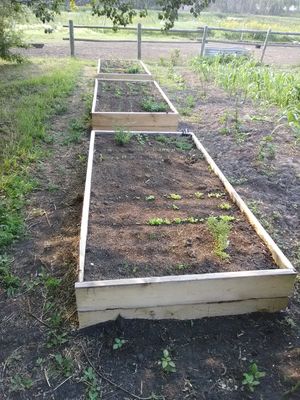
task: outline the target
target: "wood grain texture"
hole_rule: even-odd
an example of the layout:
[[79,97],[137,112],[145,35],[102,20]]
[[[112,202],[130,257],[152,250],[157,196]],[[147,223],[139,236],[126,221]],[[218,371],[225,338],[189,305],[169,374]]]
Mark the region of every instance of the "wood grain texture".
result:
[[207,317],[223,316],[244,314],[254,312],[274,312],[279,311],[287,307],[288,302],[288,298],[273,298],[269,299],[254,299],[239,301],[229,302],[213,303],[197,304],[166,306],[128,309],[124,308],[103,311],[99,310],[87,312],[78,312],[79,322],[79,326],[81,329],[95,324],[117,319],[120,316],[129,319],[170,319],[185,320],[202,318]]

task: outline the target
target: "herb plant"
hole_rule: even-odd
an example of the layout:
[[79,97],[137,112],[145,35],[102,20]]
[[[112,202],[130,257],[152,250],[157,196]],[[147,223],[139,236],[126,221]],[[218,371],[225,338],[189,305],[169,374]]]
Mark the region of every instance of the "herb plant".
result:
[[211,216],[207,220],[207,225],[214,239],[215,245],[215,254],[220,258],[226,260],[224,259],[229,259],[230,256],[225,252],[228,246],[229,241],[230,227],[229,222],[223,219],[219,219],[216,217]]
[[242,383],[246,388],[252,392],[254,392],[255,388],[260,384],[260,379],[266,375],[266,373],[264,372],[260,372],[257,367],[256,363],[252,363],[249,368],[248,372],[244,373],[243,374],[244,379],[243,379]]
[[163,371],[170,373],[171,371],[172,373],[176,372],[176,365],[174,361],[172,359],[167,349],[163,349],[163,354],[159,362],[159,364],[162,367]]
[[125,130],[121,128],[120,128],[115,131],[115,135],[114,137],[116,144],[122,146],[129,143],[131,139],[132,136],[130,132]]

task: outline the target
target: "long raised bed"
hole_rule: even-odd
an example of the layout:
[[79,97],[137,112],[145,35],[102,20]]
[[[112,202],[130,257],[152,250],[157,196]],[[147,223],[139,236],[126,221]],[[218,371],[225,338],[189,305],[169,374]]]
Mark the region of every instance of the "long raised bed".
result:
[[[112,133],[92,131],[90,145],[82,219],[80,245],[79,276],[75,288],[80,328],[115,319],[119,316],[126,318],[167,319],[192,319],[210,316],[231,315],[262,311],[273,312],[286,308],[296,274],[293,267],[225,177],[193,133],[185,135],[188,139],[184,139],[177,133],[144,136],[138,133],[127,146],[116,146]],[[219,259],[211,247],[212,240],[207,230],[207,217],[215,214],[216,221],[224,217],[224,213],[233,220],[228,249],[228,258]],[[189,140],[188,145],[182,140]]]
[[140,60],[125,60],[113,59],[108,60],[98,59],[97,75],[99,79],[116,79],[125,80],[129,79],[144,80],[153,80],[152,74],[148,69],[146,65]]
[[[92,126],[94,130],[112,130],[121,129],[147,131],[163,131],[176,130],[178,125],[178,112],[160,87],[156,81],[123,80],[100,80],[96,79],[92,109]],[[155,109],[161,109],[164,111],[155,111]],[[145,110],[150,109],[150,111]]]

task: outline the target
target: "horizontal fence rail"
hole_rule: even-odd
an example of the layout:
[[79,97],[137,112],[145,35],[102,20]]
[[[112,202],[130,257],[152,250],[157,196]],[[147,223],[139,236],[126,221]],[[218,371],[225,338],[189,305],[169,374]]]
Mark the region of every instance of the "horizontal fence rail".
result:
[[[69,28],[69,37],[62,39],[70,41],[70,48],[71,56],[75,56],[75,42],[110,42],[133,43],[137,43],[137,58],[141,60],[142,54],[142,43],[157,43],[190,44],[201,44],[199,52],[202,57],[205,53],[205,47],[207,43],[235,44],[240,45],[254,46],[259,48],[262,47],[261,62],[262,62],[267,48],[268,46],[289,47],[300,47],[300,42],[293,43],[291,42],[273,42],[269,39],[271,35],[294,36],[300,36],[300,32],[291,32],[273,31],[270,29],[266,30],[238,29],[206,26],[193,29],[170,29],[169,31],[165,31],[159,28],[149,27],[143,27],[140,23],[135,27],[118,27],[117,31],[122,30],[132,31],[136,33],[136,39],[117,39],[113,40],[105,39],[93,39],[75,38],[74,31],[76,29],[86,29],[115,30],[114,26],[88,25],[74,25],[72,20],[69,20],[69,25],[63,25],[64,28]],[[142,32],[159,32],[166,35],[171,34],[202,34],[196,38],[188,40],[156,40],[142,39]],[[241,34],[241,40],[229,40],[208,38],[209,32],[218,31],[236,33]],[[264,40],[242,40],[243,34],[260,34],[264,35]]]

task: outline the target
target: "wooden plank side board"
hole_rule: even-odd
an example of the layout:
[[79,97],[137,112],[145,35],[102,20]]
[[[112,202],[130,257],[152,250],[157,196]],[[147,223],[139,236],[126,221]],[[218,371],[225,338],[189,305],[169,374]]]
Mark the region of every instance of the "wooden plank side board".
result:
[[287,307],[288,303],[288,298],[272,298],[270,299],[254,299],[229,302],[192,304],[184,305],[180,304],[172,306],[166,306],[142,308],[132,308],[128,309],[124,308],[109,310],[98,310],[85,312],[79,311],[78,313],[80,329],[85,328],[100,323],[117,319],[119,316],[128,319],[170,319],[185,320],[198,319],[208,317],[224,316],[244,314],[254,312],[274,312],[279,311]]
[[[201,151],[207,162],[223,184],[232,199],[246,216],[258,234],[271,251],[275,261],[280,268],[269,270],[260,270],[212,273],[203,274],[124,279],[93,281],[84,281],[84,271],[85,249],[87,238],[89,207],[92,179],[94,143],[99,135],[108,134],[112,135],[115,130],[108,131],[92,131],[90,144],[82,218],[79,265],[79,278],[75,286],[76,299],[79,318],[80,328],[117,318],[120,314],[123,318],[140,318],[157,319],[166,318],[183,319],[200,318],[209,316],[241,314],[258,311],[277,311],[286,307],[289,295],[292,293],[296,272],[291,264],[261,225],[212,159],[199,140],[193,133],[183,133],[192,137],[197,149]],[[171,130],[167,125],[164,134],[178,136],[182,134]],[[152,124],[148,134],[158,134]],[[147,133],[138,128],[132,134]]]
[[142,70],[142,72],[133,74],[132,73],[120,72],[101,72],[101,59],[99,59],[98,62],[97,71],[97,75],[99,79],[107,79],[128,80],[153,80],[152,74],[151,73],[144,63],[140,60],[125,60],[127,61],[131,61],[135,62],[139,64]]
[[76,286],[77,311],[86,311],[122,308],[148,307],[168,305],[201,303],[279,297],[288,297],[293,287],[294,275],[288,271],[270,270],[261,275],[255,271],[228,273],[221,273],[145,278],[127,279],[100,281],[77,283]]
[[[177,127],[178,127],[179,115],[176,109],[156,81],[153,81],[154,84],[161,96],[167,103],[171,111],[167,112],[115,112],[111,111],[107,112],[101,111],[96,111],[97,96],[99,84],[98,78],[95,81],[95,86],[92,109],[92,126],[94,130],[114,130],[119,127],[123,127],[129,130],[144,131],[146,132],[156,130],[157,132],[172,131],[176,131]],[[142,82],[140,81],[131,79],[127,79],[127,81],[136,82]],[[108,81],[116,81],[116,79],[104,79]]]

